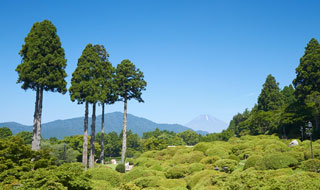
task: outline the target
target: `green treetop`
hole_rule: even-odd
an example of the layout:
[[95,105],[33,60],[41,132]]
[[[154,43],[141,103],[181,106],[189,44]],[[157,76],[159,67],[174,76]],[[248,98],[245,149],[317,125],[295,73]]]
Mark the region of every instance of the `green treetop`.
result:
[[56,28],[49,20],[45,20],[41,22],[37,22],[32,26],[31,30],[25,39],[25,43],[19,53],[22,58],[22,63],[17,66],[16,70],[19,74],[17,83],[22,83],[22,88],[26,90],[28,89],[37,90],[37,87],[41,87],[47,91],[57,91],[64,94],[67,91],[65,78],[67,75],[65,71],[66,63],[65,55],[64,50],[61,46],[60,38],[58,37]]
[[99,80],[92,80],[99,77],[100,73],[96,73],[91,71],[98,70],[99,65],[96,63],[100,63],[100,59],[95,47],[91,44],[88,44],[83,51],[81,56],[78,60],[77,68],[75,70],[72,75],[71,83],[71,87],[69,89],[71,100],[73,101],[77,100],[78,103],[81,104],[85,102],[89,102],[91,103],[99,101]]
[[316,91],[320,92],[320,45],[318,41],[316,39],[312,38],[307,45],[303,57],[301,57],[299,66],[296,68],[296,72],[297,76],[296,77],[293,81],[293,83],[296,89],[296,95],[299,100],[303,102],[306,97],[307,96],[311,94]]
[[266,79],[265,84],[264,82],[262,90],[258,98],[258,110],[269,111],[275,110],[280,108],[283,104],[283,98],[278,85],[279,85],[276,81],[274,77],[270,74],[269,74]]

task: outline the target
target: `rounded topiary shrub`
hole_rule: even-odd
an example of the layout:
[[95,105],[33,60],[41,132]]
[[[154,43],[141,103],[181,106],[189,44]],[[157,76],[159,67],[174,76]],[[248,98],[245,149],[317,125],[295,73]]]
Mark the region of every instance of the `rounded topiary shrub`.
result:
[[298,160],[288,155],[281,153],[275,153],[273,154],[268,154],[264,156],[261,160],[258,160],[255,167],[258,169],[277,169],[291,167],[296,167],[297,163],[298,165]]
[[186,174],[188,170],[186,166],[181,164],[179,165],[177,165],[169,169],[165,174],[165,175],[167,178],[176,179],[185,177],[185,173]]
[[238,162],[234,160],[228,159],[222,159],[217,161],[216,161],[214,165],[220,169],[218,170],[228,173],[230,173],[235,170],[235,169],[238,164]]
[[115,170],[121,173],[125,173],[125,165],[123,164],[118,164],[115,169],[117,169]]
[[311,159],[301,162],[300,168],[303,170],[307,171],[320,173],[320,160],[316,159]]
[[212,144],[205,142],[201,142],[195,145],[193,150],[197,151],[201,151],[201,152],[205,153],[210,146]]
[[193,163],[188,165],[188,170],[186,171],[190,174],[192,174],[192,173],[200,171],[204,169],[205,167],[203,164],[199,163]]
[[114,187],[117,186],[119,186],[120,182],[120,177],[119,173],[110,168],[104,167],[100,167],[98,168],[92,168],[88,169],[88,173],[91,175],[93,180],[99,180],[108,181],[108,183]]
[[209,156],[211,157],[206,157],[201,160],[200,163],[207,164],[214,164],[216,161],[222,159],[220,157],[216,156]]
[[222,148],[221,148],[213,147],[215,148],[210,148],[207,150],[205,154],[208,156],[219,156],[221,158],[227,158],[229,156],[228,151]]
[[251,167],[255,167],[257,161],[262,159],[264,157],[260,156],[256,155],[258,156],[251,156],[246,160],[243,170],[245,170]]

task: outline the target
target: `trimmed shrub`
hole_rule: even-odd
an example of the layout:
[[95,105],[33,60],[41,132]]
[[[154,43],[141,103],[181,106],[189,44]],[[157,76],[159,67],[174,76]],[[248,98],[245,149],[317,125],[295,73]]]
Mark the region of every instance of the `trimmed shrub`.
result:
[[117,169],[115,170],[121,173],[125,173],[125,165],[123,164],[118,164],[115,169]]
[[320,160],[316,159],[311,159],[301,162],[301,164],[300,168],[305,171],[315,172],[320,173]]
[[269,154],[265,156],[260,160],[257,161],[255,166],[257,170],[258,169],[262,170],[267,169],[277,169],[291,167],[295,167],[298,163],[297,159],[282,153],[276,153],[272,154]]
[[133,169],[126,173],[125,174],[123,178],[123,179],[125,182],[129,182],[139,178],[142,177],[155,176],[159,176],[163,178],[165,177],[163,173],[155,170],[146,169],[141,167],[134,167]]
[[107,181],[111,186],[115,187],[120,185],[120,177],[119,173],[114,170],[110,168],[104,167],[100,167],[98,168],[92,168],[88,169],[88,174],[90,174],[91,175],[93,180],[100,180]]
[[260,156],[251,156],[246,160],[243,170],[245,170],[251,167],[255,167],[257,161],[262,159],[264,157]]
[[181,165],[177,165],[169,169],[165,174],[165,175],[167,178],[176,179],[185,177],[185,175],[188,171],[187,167],[185,165],[179,164]]
[[161,182],[162,178],[158,176],[151,176],[147,177],[142,177],[135,180],[133,182],[135,185],[141,188],[156,187],[157,187],[161,186]]
[[119,188],[119,190],[141,190],[139,187],[132,183],[127,183],[129,184],[121,184]]
[[302,152],[292,151],[288,151],[290,152],[285,152],[284,154],[292,157],[296,159],[300,162],[305,160],[304,157],[304,153]]
[[240,162],[240,159],[236,156],[232,154],[232,155],[229,156],[228,159],[234,160],[238,162]]
[[228,151],[222,148],[218,147],[213,147],[215,148],[210,148],[206,151],[206,155],[209,156],[219,156],[221,158],[227,158],[229,156]]
[[238,165],[238,162],[234,160],[228,159],[223,159],[216,161],[214,165],[220,168],[219,169],[219,170],[227,173],[230,173],[235,170],[237,165]]
[[199,142],[201,143],[196,144],[193,149],[195,151],[200,151],[204,153],[205,153],[210,146],[210,143],[203,142]]
[[171,189],[186,189],[186,187],[187,185],[185,180],[183,179],[165,179],[161,181],[162,187],[168,188]]
[[94,190],[108,190],[113,189],[113,186],[108,182],[104,180],[91,180],[92,184]]
[[188,174],[191,174],[195,172],[198,172],[204,169],[204,165],[200,163],[193,163],[189,165],[188,166],[188,171],[187,169]]
[[200,163],[207,164],[214,164],[216,161],[222,159],[220,157],[216,156],[209,156],[211,157],[206,157],[201,160]]

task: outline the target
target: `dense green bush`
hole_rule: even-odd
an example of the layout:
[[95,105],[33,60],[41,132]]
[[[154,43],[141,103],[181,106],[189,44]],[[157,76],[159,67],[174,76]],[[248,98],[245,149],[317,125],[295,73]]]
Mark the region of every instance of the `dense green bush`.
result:
[[200,163],[207,164],[214,164],[216,161],[222,159],[220,157],[216,156],[211,156],[207,157],[204,157],[200,162]]
[[208,156],[219,156],[221,158],[227,158],[229,155],[228,151],[226,149],[218,147],[212,147],[214,148],[209,148],[206,152],[205,154]]
[[125,165],[123,164],[118,164],[115,169],[117,169],[115,170],[121,173],[125,173]]
[[141,177],[155,176],[159,176],[164,178],[165,177],[163,173],[163,172],[158,171],[149,169],[145,169],[144,167],[136,167],[136,165],[133,169],[126,173],[125,174],[123,177],[124,182],[128,182],[132,181]]
[[238,162],[234,160],[228,159],[222,159],[217,161],[213,164],[217,167],[219,167],[219,170],[225,172],[230,173],[235,170],[237,165],[238,165]]
[[57,189],[80,190],[88,190],[92,189],[89,180],[89,175],[84,172],[82,164],[78,163],[74,163],[70,164],[64,164],[58,167],[49,168],[43,168],[31,171],[27,173],[21,177],[21,189],[25,190],[48,189]]
[[195,145],[193,150],[197,151],[201,151],[201,152],[205,153],[210,146],[212,144],[205,142],[201,142]]
[[301,164],[300,168],[306,171],[315,172],[320,173],[320,160],[316,159],[311,159],[301,162]]
[[91,180],[92,182],[92,186],[94,190],[111,190],[113,189],[112,185],[108,182],[104,180]]
[[296,166],[298,163],[297,159],[282,153],[274,153],[272,154],[268,154],[266,155],[261,159],[256,162],[255,168],[260,170],[269,169],[277,169],[291,167],[296,167]]
[[246,161],[243,169],[245,170],[251,167],[255,167],[257,161],[262,159],[264,157],[260,156],[250,156]]
[[188,169],[186,165],[178,164],[180,165],[177,165],[169,169],[165,174],[165,175],[167,178],[176,179],[185,177],[185,175],[188,171]]
[[150,176],[148,177],[142,177],[135,180],[133,182],[135,185],[141,188],[153,187],[154,188],[160,187],[162,185],[161,182],[162,178],[158,176]]
[[88,174],[91,175],[93,180],[101,180],[108,181],[108,182],[111,186],[115,187],[120,185],[120,177],[119,173],[112,169],[107,167],[100,167],[96,168],[92,168],[88,169]]

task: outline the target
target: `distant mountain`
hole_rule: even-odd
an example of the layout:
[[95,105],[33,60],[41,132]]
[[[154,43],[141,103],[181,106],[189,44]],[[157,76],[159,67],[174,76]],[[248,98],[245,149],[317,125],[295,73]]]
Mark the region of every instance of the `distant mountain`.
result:
[[224,122],[210,115],[200,115],[197,117],[184,125],[196,131],[198,130],[205,131],[211,133],[218,133],[227,128],[227,124]]
[[[61,139],[65,136],[69,136],[83,134],[83,129],[84,117],[75,118],[63,120],[58,120],[42,124],[42,129],[41,134],[43,138],[58,137],[56,138]],[[177,133],[190,129],[190,128],[177,124],[159,124],[143,118],[128,114],[127,117],[127,130],[131,130],[141,136],[144,132],[153,131],[157,128],[164,130],[173,131]],[[119,134],[121,132],[123,123],[123,113],[119,112],[115,112],[111,113],[105,114],[105,131],[108,133],[114,131]],[[9,122],[5,123],[0,123],[0,128],[5,126],[11,129],[14,134],[15,134],[21,131],[32,131],[32,126],[28,126],[13,122]],[[96,119],[96,132],[99,132],[101,129],[101,114]],[[89,133],[90,135],[91,122],[91,118],[89,118]],[[199,131],[198,133],[204,135],[207,133],[203,131]]]

